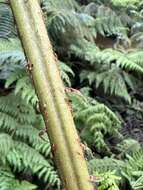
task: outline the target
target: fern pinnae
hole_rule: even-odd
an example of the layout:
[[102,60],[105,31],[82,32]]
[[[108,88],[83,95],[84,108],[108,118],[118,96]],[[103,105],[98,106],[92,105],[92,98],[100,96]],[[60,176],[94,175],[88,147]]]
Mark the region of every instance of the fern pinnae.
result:
[[[120,129],[121,123],[115,114],[108,108],[104,105],[97,102],[93,104],[90,103],[87,98],[84,102],[84,104],[78,104],[78,101],[84,100],[82,99],[77,99],[76,94],[73,93],[73,97],[71,92],[70,96],[73,104],[73,108],[75,107],[74,104],[77,105],[78,105],[78,110],[77,108],[73,111],[75,111],[75,121],[80,122],[81,122],[83,126],[83,135],[85,130],[87,130],[92,133],[93,136],[92,137],[96,147],[98,147],[97,148],[99,152],[102,148],[100,147],[103,147],[110,152],[110,150],[104,140],[104,136],[107,134],[117,135],[118,130]],[[86,126],[84,129],[84,125]]]

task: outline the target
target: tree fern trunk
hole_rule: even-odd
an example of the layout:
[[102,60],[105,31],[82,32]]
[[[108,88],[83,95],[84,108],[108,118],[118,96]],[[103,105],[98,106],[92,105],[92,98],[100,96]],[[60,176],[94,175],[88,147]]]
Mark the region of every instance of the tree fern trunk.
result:
[[75,127],[71,113],[69,107],[67,103],[67,99],[64,91],[64,87],[62,82],[60,76],[53,51],[47,34],[42,15],[39,5],[37,0],[10,0],[11,6],[16,20],[20,35],[26,54],[27,58],[29,61],[29,70],[33,79],[36,91],[38,95],[44,118],[46,126],[48,127],[48,133],[53,149],[55,161],[61,175],[64,185],[67,190],[90,190],[94,188],[89,180],[89,176],[86,164]]

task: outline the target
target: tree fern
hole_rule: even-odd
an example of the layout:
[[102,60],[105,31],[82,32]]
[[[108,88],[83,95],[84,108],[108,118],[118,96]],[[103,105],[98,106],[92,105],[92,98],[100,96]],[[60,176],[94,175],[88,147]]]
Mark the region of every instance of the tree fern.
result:
[[[133,190],[143,190],[142,154],[141,145],[136,139],[142,143],[142,87],[141,83],[143,68],[143,55],[142,48],[143,46],[142,1],[134,0],[92,0],[40,0],[43,11],[43,15],[50,37],[58,55],[62,61],[58,61],[59,71],[66,86],[78,88],[86,97],[82,96],[77,90],[70,89],[66,90],[75,91],[70,94],[71,104],[67,102],[71,108],[77,127],[82,138],[90,147],[93,152],[94,157],[89,161],[90,165],[90,169],[95,177],[95,182],[99,189],[107,189],[111,188],[118,189],[117,185],[122,189],[120,186],[125,180],[130,183]],[[59,179],[52,165],[51,147],[47,135],[39,131],[45,129],[42,118],[39,112],[38,99],[36,95],[31,81],[26,70],[27,63],[20,43],[17,36],[16,29],[12,13],[8,5],[5,1],[0,1],[0,88],[5,96],[0,96],[0,166],[0,189],[12,190],[25,189],[30,190],[39,188],[27,181],[18,180],[18,174],[28,173],[32,177],[40,179],[40,183],[49,183],[49,189],[56,189],[55,185],[59,185]],[[112,49],[101,49],[97,47],[99,34],[104,39],[109,39],[113,42]],[[115,113],[106,106],[96,101],[96,96],[101,96],[97,98],[106,102]],[[120,114],[125,122],[120,133],[121,121],[117,118]],[[101,159],[103,155],[108,155],[114,153],[111,158],[106,157]],[[43,135],[43,141],[39,136],[39,132]],[[113,147],[114,140],[122,142],[116,142],[116,146]],[[76,74],[72,81],[71,79],[74,75],[73,70]],[[135,139],[127,139],[132,136]],[[73,72],[68,65],[72,66]],[[120,181],[116,178],[122,177]],[[2,87],[5,82],[5,89]]]

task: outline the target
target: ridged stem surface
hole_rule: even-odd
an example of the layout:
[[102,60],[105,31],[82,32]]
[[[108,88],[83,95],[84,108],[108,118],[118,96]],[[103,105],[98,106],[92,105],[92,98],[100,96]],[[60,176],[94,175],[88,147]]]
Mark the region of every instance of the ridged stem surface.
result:
[[10,0],[10,2],[17,25],[22,42],[27,58],[29,62],[29,69],[31,73],[31,77],[33,78],[35,88],[40,101],[40,105],[45,122],[48,129],[48,133],[53,149],[54,159],[59,170],[63,183],[65,186],[66,190],[93,190],[93,187],[89,179],[89,175],[80,142],[74,123],[72,115],[69,107],[67,103],[67,98],[65,94],[64,88],[57,65],[57,62],[54,55],[51,44],[49,40],[48,36],[44,22],[41,9],[37,0]]

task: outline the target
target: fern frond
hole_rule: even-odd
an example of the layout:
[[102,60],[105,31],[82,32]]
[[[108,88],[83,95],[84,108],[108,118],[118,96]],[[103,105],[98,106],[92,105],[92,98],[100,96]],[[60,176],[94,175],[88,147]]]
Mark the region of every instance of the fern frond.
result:
[[22,101],[20,97],[21,96],[16,96],[12,93],[7,96],[1,96],[0,99],[0,108],[1,112],[2,112],[6,114],[7,114],[15,119],[17,119],[15,120],[21,124],[33,124],[35,122],[36,116],[35,111],[32,106],[26,104],[24,100]]
[[0,54],[0,79],[7,79],[10,74],[14,71],[15,71],[16,68],[21,68],[25,67],[26,63],[25,57],[23,53],[20,51],[1,51]]
[[38,99],[35,91],[28,75],[28,74],[25,69],[16,69],[9,77],[6,82],[5,85],[6,89],[7,88],[12,84],[15,82],[16,82],[15,93],[16,94],[20,94],[23,100],[26,100],[27,104],[30,103],[33,105],[36,105],[38,103]]
[[125,163],[122,161],[115,159],[106,157],[102,159],[94,159],[89,162],[91,169],[96,172],[101,173],[105,173],[109,171],[116,171],[117,174],[120,174],[120,170],[121,170],[125,167]]
[[59,60],[61,74],[62,80],[70,87],[71,86],[71,82],[69,77],[68,74],[72,76],[74,76],[74,73],[70,67],[64,63],[60,61]]
[[125,1],[119,0],[111,0],[111,2],[112,2],[114,6],[121,7],[126,7],[130,5],[136,4],[140,2],[140,0],[123,0]]
[[[16,95],[20,95],[22,98],[24,100],[28,103],[26,104],[30,103],[35,106],[38,102],[38,98],[36,94],[35,89],[34,90],[33,85],[28,75],[28,74],[24,68],[17,68],[12,72],[11,73],[7,79],[5,84],[5,88],[7,88],[13,84],[17,84],[15,86],[15,90],[14,90]],[[68,74],[72,75],[73,76],[74,74],[72,70],[71,70],[69,66],[62,62],[58,62],[60,63],[60,68],[61,76],[64,82],[69,86],[71,85],[70,80]]]
[[[12,167],[14,171],[23,172],[25,169],[25,171],[29,171],[34,175],[36,175],[46,183],[48,183],[52,186],[56,184],[58,186],[60,185],[60,181],[58,177],[56,171],[55,173],[54,169],[45,158],[41,155],[35,150],[24,143],[17,141],[12,140],[12,138],[8,135],[4,134],[0,134],[1,139],[0,143],[2,142],[2,145],[1,143],[0,146],[3,150],[5,148],[7,139],[12,142],[11,146],[8,151],[7,154],[1,156],[5,159],[7,163],[8,164]],[[3,142],[3,141],[5,141],[5,145]],[[4,145],[4,147],[1,146]],[[5,138],[6,136],[6,140]]]
[[[56,42],[56,46],[61,46],[68,47],[72,42],[76,43],[76,39],[82,39],[85,37],[92,40],[95,36],[94,21],[93,17],[90,16],[84,13],[80,13],[79,8],[79,7],[76,2],[77,1],[72,0],[58,1],[57,0],[53,3],[52,1],[44,1],[43,6],[44,11],[47,15],[47,28],[50,36],[53,41]],[[90,24],[90,30],[88,27]],[[88,32],[92,30],[92,33]]]
[[141,190],[143,187],[143,174],[135,181],[131,181],[131,185],[134,190]]
[[[125,99],[127,102],[131,103],[131,98],[128,92],[128,90],[127,86],[126,81],[131,83],[132,84],[131,80],[128,75],[128,74],[123,75],[121,71],[117,68],[113,68],[109,70],[98,74],[95,76],[96,84],[96,88],[97,88],[102,84],[103,84],[104,92],[106,93],[110,93],[112,95],[118,96]],[[123,78],[125,76],[128,81]]]
[[10,165],[14,166],[14,169],[19,171],[19,172],[24,170],[26,169],[30,169],[30,171],[34,174],[35,174],[46,183],[49,182],[50,185],[52,186],[56,184],[59,185],[60,183],[59,179],[57,175],[57,171],[56,173],[54,169],[45,159],[45,158],[33,149],[31,148],[27,145],[26,144],[15,141],[14,147],[9,153],[7,156],[7,159]]
[[14,175],[12,173],[9,168],[0,167],[0,189],[7,190],[26,190],[24,189],[29,190],[36,190],[37,188],[37,186],[33,184],[29,183],[31,182],[25,181],[24,180],[22,181],[16,180]]
[[121,21],[119,16],[112,10],[108,7],[106,7],[103,5],[102,5],[98,7],[95,21],[95,25],[97,32],[103,35],[104,36],[109,35],[118,34],[118,35],[122,33],[122,34],[126,35],[126,30]]
[[20,42],[17,38],[7,38],[9,39],[0,38],[0,52],[13,51],[23,50],[22,49]]
[[6,164],[6,157],[10,150],[13,146],[13,142],[9,137],[8,135],[4,134],[0,134],[0,138],[1,136],[0,141],[0,154],[2,155],[0,159],[0,163]]
[[143,150],[142,149],[138,151],[136,151],[131,155],[127,155],[128,168],[132,168],[133,170],[133,168],[137,171],[142,170],[143,168],[143,161],[142,163],[143,157]]
[[[143,46],[143,32],[134,32],[136,33],[132,35],[131,38],[131,42],[133,47],[136,48],[140,48],[140,50]],[[137,24],[132,26],[132,30],[138,30],[139,25],[141,28],[142,26],[142,22],[141,24],[137,23],[135,23]]]
[[137,151],[139,151],[141,148],[141,146],[138,141],[137,141],[133,139],[124,139],[121,143],[117,144],[117,145],[116,149],[122,154],[120,155],[131,154],[136,150]]
[[129,155],[128,153],[126,159],[121,161],[122,160],[118,160],[111,158],[106,157],[103,159],[94,159],[90,160],[89,165],[94,173],[103,174],[107,172],[111,172],[114,171],[117,176],[121,176],[123,180],[123,178],[125,178],[127,179],[134,190],[141,190],[143,185],[143,150],[141,149]]
[[76,44],[72,44],[70,47],[70,51],[72,55],[73,54],[77,57],[85,61],[87,61],[91,63],[92,64],[94,64],[96,61],[96,55],[98,51],[99,53],[99,49],[96,45],[85,40],[78,41],[78,44],[74,45]]
[[[64,10],[64,13],[62,9],[60,13],[59,9],[57,12],[53,12],[49,18],[48,16],[48,23],[47,21],[48,31],[50,35],[54,41],[56,40],[61,43],[58,45],[67,45],[72,42],[70,41],[74,41],[75,38],[79,37],[83,37],[83,35],[81,27],[80,21],[75,12],[69,11]],[[70,31],[73,31],[72,36],[71,35]]]
[[85,41],[82,41],[82,42],[84,46],[71,45],[71,52],[75,54],[77,56],[86,61],[89,61],[91,65],[96,66],[97,64],[104,65],[110,65],[114,64],[118,67],[127,71],[131,71],[143,73],[143,69],[141,63],[141,61],[142,51],[138,51],[129,53],[124,53],[120,51],[112,49],[106,49],[101,51],[94,45]]
[[143,150],[141,149],[139,150],[135,152],[134,152],[130,155],[127,154],[127,157],[125,161],[126,165],[125,169],[122,173],[123,176],[128,179],[133,189],[141,189],[143,186]]
[[[78,125],[79,122],[82,127],[83,125],[82,132],[82,133],[86,135],[87,134],[90,132],[92,134],[90,139],[95,145],[98,151],[102,151],[102,148],[104,148],[109,151],[109,149],[104,140],[104,138],[106,134],[115,135],[119,134],[118,130],[119,130],[121,126],[121,122],[115,114],[107,107],[103,104],[101,104],[95,101],[94,104],[90,103],[90,101],[84,97],[79,93],[73,93],[69,94],[69,96],[72,101],[73,107],[73,108],[75,108],[74,118]],[[87,141],[88,143],[88,139],[86,139]]]
[[104,64],[105,63],[107,64],[114,63],[118,66],[116,67],[121,67],[121,68],[126,70],[129,71],[136,71],[142,73],[143,73],[143,69],[139,64],[138,66],[137,62],[131,59],[130,60],[127,53],[127,55],[121,52],[111,49],[107,49],[100,52],[97,52],[96,56],[96,60],[100,63]]
[[51,152],[51,148],[49,140],[45,134],[45,136],[46,142],[45,142],[39,138],[41,137],[38,136],[40,129],[42,129],[45,127],[44,124],[41,124],[40,119],[36,114],[34,109],[18,96],[13,95],[15,94],[10,94],[10,95],[2,97],[0,97],[0,118],[1,116],[0,125],[0,130],[8,133],[12,135],[15,139],[19,139],[19,138],[24,142],[28,143],[29,144],[39,152],[43,154],[43,155],[47,157],[50,153]]
[[54,2],[51,0],[42,0],[42,7],[44,10],[51,9],[49,8],[53,9],[54,9],[54,8],[58,10],[58,9],[62,9],[63,7],[63,9],[74,10],[78,8],[78,5],[76,1],[74,0],[63,0],[65,1],[59,0],[55,0]]
[[42,154],[46,157],[48,157],[51,153],[51,148],[49,140],[47,136],[47,134],[43,135],[43,139],[44,138],[46,142],[43,141],[39,136],[39,130],[38,130],[32,126],[28,125],[23,126],[17,127],[13,133],[14,134],[14,138],[16,139],[20,139],[24,142],[29,144],[36,150]]
[[133,61],[138,65],[141,67],[143,67],[143,51],[135,51],[133,52],[132,52],[128,54],[128,58]]
[[98,187],[98,190],[107,190],[105,189],[112,190],[119,190],[119,181],[122,179],[114,173],[116,172],[114,171],[110,172],[107,172],[99,175],[98,177],[102,179],[101,180]]
[[8,38],[14,36],[15,36],[16,32],[14,25],[14,20],[12,14],[12,12],[9,6],[8,7],[5,3],[1,3],[0,6],[0,38]]

